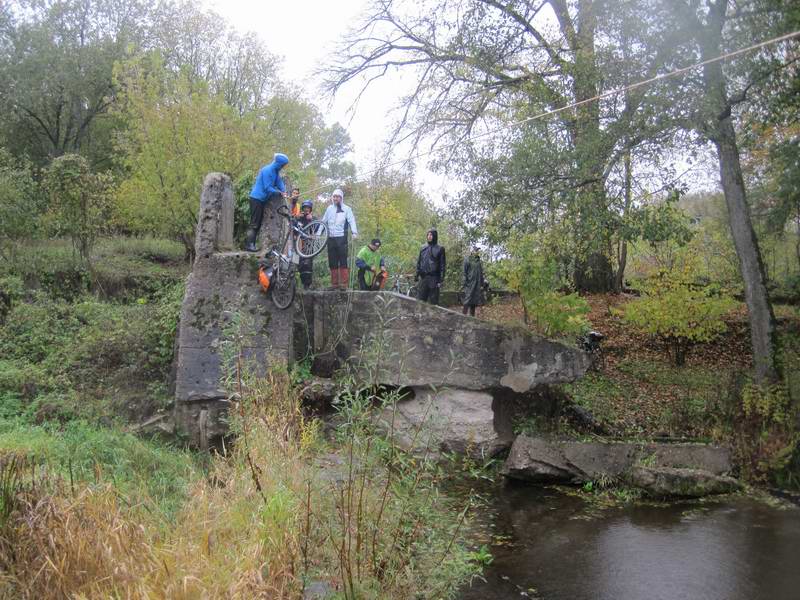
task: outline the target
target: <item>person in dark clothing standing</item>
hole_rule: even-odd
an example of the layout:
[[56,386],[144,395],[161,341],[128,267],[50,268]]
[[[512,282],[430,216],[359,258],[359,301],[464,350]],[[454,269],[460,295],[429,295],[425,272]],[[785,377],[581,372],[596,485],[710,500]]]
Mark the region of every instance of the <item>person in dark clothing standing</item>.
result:
[[244,250],[255,253],[257,250],[255,242],[261,228],[265,206],[271,200],[285,196],[285,185],[280,176],[280,171],[289,161],[285,154],[276,153],[272,162],[260,169],[250,193],[250,222]]
[[[313,263],[313,258],[306,258],[300,257],[299,260],[298,270],[300,275],[300,279],[304,289],[308,289],[312,286]],[[301,212],[297,219],[298,225],[302,227],[313,221],[313,202],[307,199],[301,203]]]
[[420,251],[418,259],[415,280],[419,280],[418,293],[418,299],[433,304],[438,304],[440,289],[445,276],[446,264],[445,248],[438,244],[438,231],[433,227],[427,234],[427,243]]
[[476,313],[476,306],[484,304],[483,294],[484,282],[482,266],[478,247],[473,247],[471,255],[464,260],[462,284],[463,290],[463,315],[469,314],[474,317]]

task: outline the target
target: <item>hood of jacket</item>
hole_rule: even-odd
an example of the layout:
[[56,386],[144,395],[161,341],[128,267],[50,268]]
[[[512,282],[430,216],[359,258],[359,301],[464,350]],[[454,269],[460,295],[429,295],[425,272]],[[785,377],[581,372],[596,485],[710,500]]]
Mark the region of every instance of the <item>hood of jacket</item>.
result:
[[432,235],[432,239],[427,243],[431,245],[436,245],[438,242],[438,232],[435,228],[431,228],[427,233],[431,233]]
[[284,154],[280,153],[276,153],[273,159],[273,163],[279,170],[289,162],[288,157]]

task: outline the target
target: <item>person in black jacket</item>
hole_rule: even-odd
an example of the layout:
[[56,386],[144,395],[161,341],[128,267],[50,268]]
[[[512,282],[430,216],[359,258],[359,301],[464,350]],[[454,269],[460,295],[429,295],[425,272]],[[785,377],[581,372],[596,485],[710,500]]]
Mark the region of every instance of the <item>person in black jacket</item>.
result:
[[[304,289],[310,289],[312,285],[313,267],[313,258],[307,258],[299,257],[298,271],[300,275],[300,279]],[[298,226],[302,227],[310,223],[314,220],[313,211],[313,203],[309,198],[301,203],[301,212],[297,219]]]
[[433,304],[438,304],[440,289],[445,276],[446,264],[445,248],[438,244],[438,231],[433,227],[427,234],[427,243],[420,251],[417,263],[416,278],[419,282],[418,289],[418,299]]

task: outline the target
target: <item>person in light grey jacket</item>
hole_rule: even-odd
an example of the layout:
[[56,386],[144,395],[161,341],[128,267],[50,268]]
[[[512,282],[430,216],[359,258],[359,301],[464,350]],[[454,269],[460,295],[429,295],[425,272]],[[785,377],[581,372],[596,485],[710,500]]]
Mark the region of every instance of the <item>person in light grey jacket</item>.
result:
[[322,219],[327,224],[329,237],[327,245],[329,266],[331,274],[331,284],[334,289],[347,289],[349,281],[348,252],[348,229],[354,239],[357,239],[358,233],[356,221],[352,209],[343,203],[343,191],[337,188],[332,195],[332,204],[327,207]]

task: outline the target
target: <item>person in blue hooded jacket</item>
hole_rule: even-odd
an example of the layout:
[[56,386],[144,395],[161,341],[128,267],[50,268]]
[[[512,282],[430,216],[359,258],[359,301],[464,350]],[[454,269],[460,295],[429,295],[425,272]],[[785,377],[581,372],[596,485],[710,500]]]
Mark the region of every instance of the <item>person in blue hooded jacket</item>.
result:
[[287,155],[280,153],[276,153],[272,162],[259,170],[250,193],[250,222],[244,250],[251,252],[257,252],[255,243],[262,224],[264,210],[267,203],[271,200],[285,197],[285,185],[280,175],[280,171],[289,161]]

